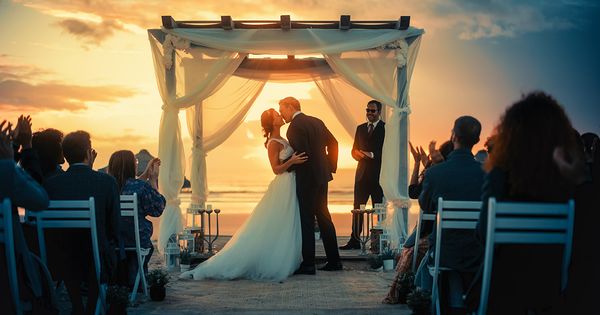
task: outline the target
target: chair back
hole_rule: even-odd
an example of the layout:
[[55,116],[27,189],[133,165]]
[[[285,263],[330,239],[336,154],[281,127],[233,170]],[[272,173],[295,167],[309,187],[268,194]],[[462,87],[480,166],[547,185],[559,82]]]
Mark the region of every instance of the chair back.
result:
[[139,283],[141,281],[144,294],[148,297],[148,291],[146,278],[144,274],[143,265],[145,258],[149,253],[149,249],[142,249],[141,244],[138,209],[138,197],[136,192],[132,195],[121,195],[120,199],[121,217],[132,217],[133,223],[133,228],[135,240],[135,247],[126,247],[125,251],[135,251],[138,264],[138,269],[135,282],[134,287],[130,296],[130,302],[136,301],[135,300]]
[[40,256],[43,263],[47,265],[47,256],[44,232],[45,229],[89,229],[91,235],[93,259],[95,267],[95,273],[98,284],[100,288],[99,293],[99,303],[97,304],[96,313],[100,312],[104,313],[105,307],[105,291],[100,279],[101,271],[100,257],[97,228],[94,197],[91,197],[87,200],[51,200],[47,209],[43,211],[36,212],[26,210],[25,217],[25,221],[36,226],[39,244]]
[[491,281],[491,276],[495,245],[500,244],[555,244],[564,245],[561,284],[562,291],[566,288],[568,277],[568,270],[571,256],[574,218],[574,201],[570,200],[566,203],[535,203],[513,202],[497,202],[495,198],[488,198],[488,217],[486,237],[481,299],[478,314],[485,314]]
[[0,203],[0,243],[5,244],[5,254],[10,291],[13,301],[13,303],[16,314],[22,314],[18,284],[16,261],[16,256],[14,235],[12,217],[12,209],[10,200],[7,198]]
[[413,254],[412,268],[413,272],[416,272],[417,266],[417,260],[419,244],[421,232],[421,226],[423,221],[435,221],[436,219],[436,214],[430,213],[426,213],[421,209],[420,208],[419,213],[417,220],[417,224],[415,230],[415,245],[413,248],[414,253]]
[[132,195],[120,195],[120,201],[121,217],[132,217],[135,239],[135,248],[139,249],[141,242],[139,232],[139,224],[138,207],[138,203],[137,192]]
[[432,298],[432,302],[439,308],[438,294],[437,290],[440,267],[440,259],[442,243],[442,236],[443,230],[450,229],[473,230],[476,228],[479,218],[482,205],[482,201],[456,201],[444,200],[441,196],[438,199],[438,206],[436,218],[436,237],[433,275]]

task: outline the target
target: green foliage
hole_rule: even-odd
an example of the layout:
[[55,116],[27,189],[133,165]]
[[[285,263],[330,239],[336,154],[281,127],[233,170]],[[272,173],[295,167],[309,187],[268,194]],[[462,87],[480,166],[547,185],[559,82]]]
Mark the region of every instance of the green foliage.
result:
[[422,315],[426,314],[430,314],[432,305],[431,304],[431,293],[427,290],[422,290],[421,288],[417,288],[411,292],[407,297],[407,302],[408,306],[413,312],[413,314],[418,314]]
[[147,278],[149,287],[164,287],[169,281],[169,276],[167,272],[163,269],[161,268],[157,268],[159,269],[154,269],[149,272]]
[[129,290],[127,287],[115,285],[114,285],[107,287],[106,299],[107,297],[107,302],[108,304],[129,306]]
[[180,260],[180,264],[189,265],[190,265],[191,261],[191,255],[190,251],[186,248],[184,248],[180,253],[180,257],[179,255]]
[[381,252],[381,254],[380,255],[382,260],[386,260],[393,259],[395,258],[395,254],[393,250],[389,248],[384,248]]

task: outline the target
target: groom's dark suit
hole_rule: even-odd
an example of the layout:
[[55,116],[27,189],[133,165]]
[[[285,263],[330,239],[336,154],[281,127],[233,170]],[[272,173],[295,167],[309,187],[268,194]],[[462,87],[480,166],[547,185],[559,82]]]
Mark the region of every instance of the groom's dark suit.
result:
[[314,267],[315,263],[315,251],[314,220],[316,215],[328,262],[333,263],[338,263],[340,259],[337,247],[337,241],[335,229],[327,205],[328,182],[333,179],[332,174],[337,170],[338,142],[322,121],[314,117],[299,113],[292,120],[287,132],[287,138],[296,152],[305,152],[308,158],[306,162],[295,166],[296,174],[296,189],[299,203],[302,233],[302,242],[303,266]]

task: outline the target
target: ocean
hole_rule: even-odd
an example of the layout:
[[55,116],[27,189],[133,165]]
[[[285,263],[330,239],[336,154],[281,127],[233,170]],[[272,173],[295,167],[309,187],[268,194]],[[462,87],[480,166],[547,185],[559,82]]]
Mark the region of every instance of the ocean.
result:
[[[222,209],[219,218],[219,229],[220,235],[233,235],[248,217],[266,190],[274,175],[268,173],[263,176],[251,176],[247,175],[241,176],[221,176],[224,174],[209,174],[209,195],[207,203],[212,205],[213,209]],[[353,206],[354,169],[340,169],[334,176],[334,180],[329,183],[328,205],[336,230],[336,234],[342,236],[349,236],[351,232],[351,211]],[[180,194],[182,212],[185,213],[191,202],[191,192]],[[416,220],[418,204],[413,203],[409,217],[409,232]],[[157,225],[161,222],[153,219],[155,226],[155,238],[159,229]],[[213,232],[215,222],[213,214]]]

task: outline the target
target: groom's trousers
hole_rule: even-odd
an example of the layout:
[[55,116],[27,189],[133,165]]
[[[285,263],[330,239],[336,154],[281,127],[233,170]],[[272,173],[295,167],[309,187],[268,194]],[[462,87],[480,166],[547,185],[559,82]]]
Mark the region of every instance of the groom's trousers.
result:
[[315,246],[314,223],[316,217],[319,227],[328,262],[337,263],[340,259],[335,228],[328,209],[327,192],[328,194],[328,182],[324,184],[318,185],[307,185],[297,190],[300,212],[302,235],[302,250],[303,260],[302,264],[305,266],[315,266]]

